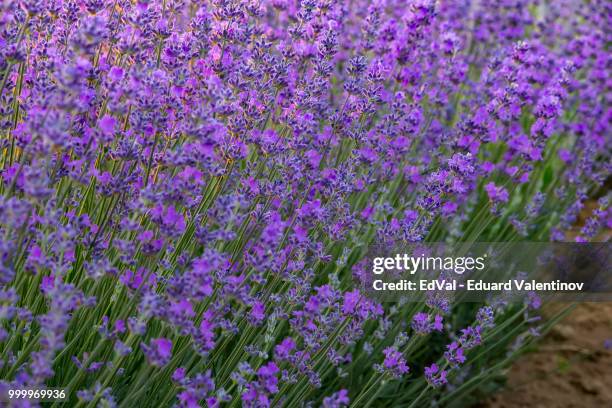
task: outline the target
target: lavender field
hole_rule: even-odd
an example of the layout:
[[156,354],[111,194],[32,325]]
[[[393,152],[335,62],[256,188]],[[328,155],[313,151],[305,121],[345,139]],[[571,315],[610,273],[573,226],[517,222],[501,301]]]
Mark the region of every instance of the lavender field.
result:
[[[534,294],[517,303],[496,298],[480,303],[460,303],[432,293],[420,302],[380,302],[366,295],[359,284],[370,271],[365,256],[369,246],[421,242],[589,242],[612,224],[611,193],[605,189],[612,165],[612,3],[605,0],[405,0],[0,0],[0,406],[105,407],[388,407],[469,406],[496,390],[500,374],[568,311],[541,316],[542,300]],[[64,401],[7,398],[9,390],[65,389]],[[577,234],[567,237],[586,201],[599,201]]]

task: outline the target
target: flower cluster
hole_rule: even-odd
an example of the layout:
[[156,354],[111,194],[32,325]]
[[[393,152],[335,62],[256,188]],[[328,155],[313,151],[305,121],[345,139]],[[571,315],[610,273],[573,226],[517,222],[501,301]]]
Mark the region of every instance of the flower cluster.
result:
[[[534,308],[493,299],[476,313],[435,295],[418,304],[381,304],[367,296],[355,279],[363,276],[364,247],[380,242],[559,240],[575,225],[579,212],[610,176],[609,21],[612,5],[604,1],[277,0],[44,0],[0,1],[0,351],[0,389],[66,385],[70,404],[116,406],[340,406],[389,403],[389,398],[377,399],[386,387],[394,387],[394,407],[439,397],[433,390],[456,378],[473,350],[490,347],[487,336],[497,337],[490,352],[473,353],[480,366],[514,356],[505,352],[537,331]],[[576,240],[590,241],[611,224],[609,197],[602,197]],[[449,343],[445,350],[427,343],[433,338]],[[423,381],[409,381],[426,366]]]

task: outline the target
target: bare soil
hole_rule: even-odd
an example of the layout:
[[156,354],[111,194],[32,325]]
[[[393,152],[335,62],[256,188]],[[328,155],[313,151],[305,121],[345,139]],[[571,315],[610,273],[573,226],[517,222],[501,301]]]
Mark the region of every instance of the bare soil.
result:
[[[482,408],[612,408],[612,343],[612,303],[584,303],[578,305],[576,309],[550,331],[539,345],[535,351],[527,354],[518,360],[508,371],[506,387],[483,404]],[[570,236],[575,234],[586,217],[594,208],[596,204],[592,201],[586,207],[577,226]],[[610,239],[610,231],[605,231],[597,241],[606,241]]]
[[524,356],[509,369],[507,386],[504,390],[492,397],[483,405],[487,408],[512,408],[516,407],[537,408],[599,408],[612,407],[612,350],[606,348],[606,341],[612,338],[612,303],[585,303],[580,305],[560,323],[554,327],[540,344],[537,350]]

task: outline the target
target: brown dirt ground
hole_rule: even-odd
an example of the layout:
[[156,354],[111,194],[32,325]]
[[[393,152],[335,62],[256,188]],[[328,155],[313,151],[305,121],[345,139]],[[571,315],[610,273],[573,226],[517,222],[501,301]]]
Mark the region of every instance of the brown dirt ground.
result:
[[513,408],[517,407],[534,408],[599,408],[612,407],[612,350],[606,350],[604,342],[612,337],[612,303],[585,303],[580,305],[560,323],[551,330],[535,351],[524,356],[509,369],[507,385],[505,389],[491,397],[483,406],[487,408]]
[[[612,407],[612,347],[605,348],[606,341],[612,342],[612,303],[582,303],[550,331],[534,351],[522,357],[507,371],[507,383],[504,389],[480,406],[484,408],[606,408]],[[589,202],[585,208],[576,228],[569,235],[575,235],[587,216],[595,207],[595,202]],[[610,239],[611,231],[604,231],[597,241],[606,241]]]

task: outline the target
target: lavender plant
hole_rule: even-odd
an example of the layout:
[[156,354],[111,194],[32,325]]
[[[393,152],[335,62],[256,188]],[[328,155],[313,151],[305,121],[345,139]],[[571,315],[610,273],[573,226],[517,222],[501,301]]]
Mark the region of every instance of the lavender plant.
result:
[[[433,401],[443,405],[458,404],[485,387],[554,320],[539,319],[537,297],[520,304],[496,301],[485,304],[455,304],[434,296],[419,303],[381,304],[364,296],[354,282],[365,273],[364,248],[375,242],[561,241],[587,199],[610,176],[610,45],[612,4],[606,1],[260,0],[65,0],[3,0],[0,11],[0,391],[22,387],[65,387],[70,406],[169,407],[423,406]],[[587,242],[612,221],[606,198],[575,239]]]

